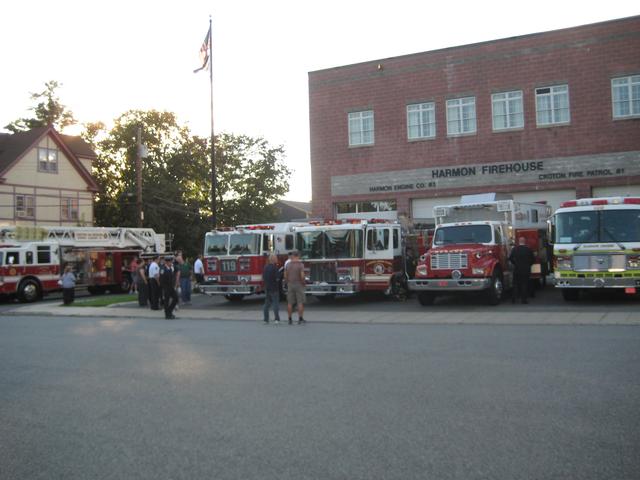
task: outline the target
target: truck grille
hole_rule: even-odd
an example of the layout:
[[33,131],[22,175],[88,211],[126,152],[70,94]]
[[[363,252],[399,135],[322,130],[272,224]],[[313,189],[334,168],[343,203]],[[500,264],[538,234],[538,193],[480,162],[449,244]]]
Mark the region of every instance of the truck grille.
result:
[[224,272],[235,272],[236,270],[236,261],[234,260],[222,260],[221,263],[221,271]]
[[602,254],[600,255],[575,255],[573,259],[575,271],[607,271],[612,268],[615,269],[625,269],[626,263],[626,256],[621,254],[613,255]]
[[468,263],[467,258],[467,254],[461,253],[444,253],[440,254],[431,254],[431,269],[462,269],[467,268]]

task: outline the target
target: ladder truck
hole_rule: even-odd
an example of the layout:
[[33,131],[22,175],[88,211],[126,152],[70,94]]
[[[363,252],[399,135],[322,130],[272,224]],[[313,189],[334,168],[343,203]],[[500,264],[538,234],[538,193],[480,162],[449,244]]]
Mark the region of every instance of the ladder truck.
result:
[[86,287],[92,293],[128,291],[131,285],[132,278],[129,266],[132,260],[142,255],[155,255],[165,251],[165,236],[148,228],[39,226],[33,227],[9,226],[0,228],[0,296],[16,296],[21,302],[33,302],[41,298],[45,294],[61,290],[58,281],[66,265],[72,265],[77,278],[77,287]]

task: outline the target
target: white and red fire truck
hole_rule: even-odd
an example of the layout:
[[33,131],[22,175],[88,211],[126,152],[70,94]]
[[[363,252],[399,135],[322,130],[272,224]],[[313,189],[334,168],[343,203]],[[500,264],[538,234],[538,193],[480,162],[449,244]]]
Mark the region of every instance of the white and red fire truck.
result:
[[431,305],[437,295],[456,292],[485,291],[488,303],[494,305],[500,302],[504,290],[512,287],[512,267],[508,261],[510,250],[519,237],[525,237],[527,245],[533,250],[537,262],[532,267],[532,278],[543,282],[550,270],[550,257],[548,238],[548,222],[552,209],[547,205],[516,202],[505,195],[491,194],[463,195],[460,203],[433,207],[436,221],[436,229],[434,233],[432,247],[422,258],[416,269],[415,278],[408,281],[409,289],[418,292],[418,299],[422,305]]
[[555,286],[561,289],[564,299],[568,301],[577,300],[581,291],[597,289],[622,289],[629,294],[635,294],[640,286],[640,197],[608,197],[580,199],[564,202],[554,214],[554,274]]
[[132,280],[129,266],[132,260],[142,254],[163,253],[165,246],[164,235],[147,228],[67,227],[54,226],[32,227],[0,227],[0,294],[6,296],[17,296],[22,302],[34,302],[44,294],[60,290],[58,282],[65,265],[72,264],[77,277],[77,287],[87,287],[91,292],[100,293],[107,290],[116,291],[127,291]]
[[205,237],[204,252],[204,282],[198,286],[202,292],[209,295],[224,295],[229,301],[238,301],[247,295],[263,293],[264,289],[262,278],[263,270],[267,260],[267,255],[273,253],[278,256],[280,266],[282,266],[287,258],[287,253],[294,249],[294,241],[293,226],[302,224],[289,222],[257,225],[243,225],[231,228],[221,228],[207,233]]
[[319,222],[311,222],[307,226],[295,227],[296,239],[296,247],[300,252],[304,264],[307,281],[306,288],[307,293],[320,299],[332,298],[336,296],[344,296],[366,291],[380,291],[388,294],[393,293],[396,280],[401,283],[404,270],[402,231],[400,223],[383,220],[365,220],[356,219]]

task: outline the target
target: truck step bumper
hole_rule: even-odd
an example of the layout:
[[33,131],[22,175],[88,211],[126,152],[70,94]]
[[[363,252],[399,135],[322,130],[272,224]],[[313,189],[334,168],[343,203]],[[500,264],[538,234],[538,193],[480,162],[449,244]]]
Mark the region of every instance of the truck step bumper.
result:
[[477,291],[487,289],[490,285],[490,279],[486,278],[468,278],[450,279],[419,279],[409,280],[408,283],[409,289],[413,291]]

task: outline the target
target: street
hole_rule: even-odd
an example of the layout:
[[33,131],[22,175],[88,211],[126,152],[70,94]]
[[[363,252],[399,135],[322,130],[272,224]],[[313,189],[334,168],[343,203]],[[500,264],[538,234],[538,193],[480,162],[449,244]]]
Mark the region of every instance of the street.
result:
[[[517,315],[530,306],[544,317],[571,307],[588,311],[605,307],[602,298],[576,304],[499,305],[515,318],[509,325],[468,325],[313,323],[313,311],[339,315],[352,309],[391,312],[401,309],[426,309],[413,300],[407,302],[339,300],[326,304],[311,301],[308,326],[262,326],[259,321],[261,302],[257,299],[233,305],[214,300],[219,309],[253,309],[256,321],[225,321],[190,319],[169,322],[151,318],[128,318],[1,315],[0,323],[0,479],[90,478],[347,479],[534,479],[640,479],[640,464],[637,447],[640,443],[640,329],[636,326],[517,325]],[[492,308],[477,303],[446,300],[434,306],[462,319],[463,311]],[[623,311],[637,308],[637,301],[617,299],[609,307]],[[550,288],[542,294],[555,298]]]

